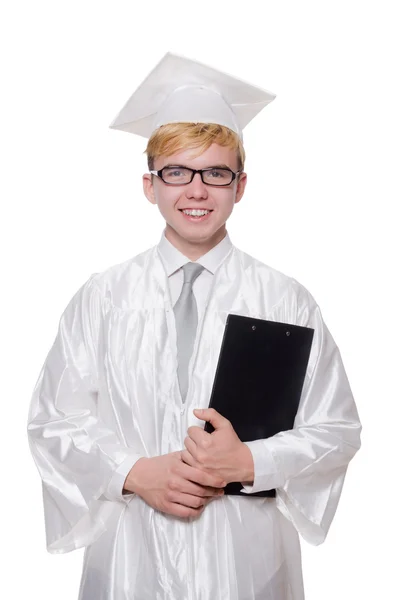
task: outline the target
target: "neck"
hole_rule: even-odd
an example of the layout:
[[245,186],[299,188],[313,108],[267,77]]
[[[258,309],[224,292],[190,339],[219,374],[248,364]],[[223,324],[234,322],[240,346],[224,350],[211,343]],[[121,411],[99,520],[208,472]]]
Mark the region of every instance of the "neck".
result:
[[227,234],[226,226],[224,225],[218,230],[210,238],[206,238],[202,240],[191,240],[181,237],[175,230],[167,224],[165,230],[165,236],[178,250],[192,261],[195,261],[208,252],[219,243]]

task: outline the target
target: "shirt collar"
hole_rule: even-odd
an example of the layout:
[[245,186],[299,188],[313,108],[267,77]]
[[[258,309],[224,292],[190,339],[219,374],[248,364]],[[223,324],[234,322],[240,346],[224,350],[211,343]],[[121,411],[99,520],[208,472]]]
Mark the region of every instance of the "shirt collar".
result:
[[[177,270],[187,263],[192,261],[182,253],[166,238],[164,229],[157,247],[166,271],[167,276],[171,275]],[[225,237],[214,247],[194,262],[200,264],[213,274],[224,260],[233,246],[227,231]]]

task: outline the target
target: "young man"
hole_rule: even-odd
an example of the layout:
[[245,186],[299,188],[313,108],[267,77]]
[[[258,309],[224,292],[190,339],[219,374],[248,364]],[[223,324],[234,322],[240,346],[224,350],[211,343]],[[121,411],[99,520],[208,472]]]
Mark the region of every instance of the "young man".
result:
[[[79,600],[303,600],[299,535],[314,545],[324,541],[336,510],[348,464],[360,446],[360,423],[340,353],[311,294],[299,283],[234,247],[225,226],[235,204],[242,199],[246,183],[241,128],[275,96],[183,58],[168,53],[128,102],[112,125],[150,138],[147,147],[149,173],[143,176],[144,195],[157,206],[167,223],[158,244],[127,261],[91,276],[73,297],[61,317],[58,334],[41,371],[32,399],[28,429],[31,449],[42,479],[48,552],[59,553],[86,547]],[[241,442],[229,421],[208,405],[228,313],[314,328],[313,344],[294,427],[269,438]],[[222,489],[228,482],[240,482],[247,497],[224,495]],[[275,488],[276,498],[248,496],[254,492]],[[209,420],[215,429],[210,435],[202,427]]]

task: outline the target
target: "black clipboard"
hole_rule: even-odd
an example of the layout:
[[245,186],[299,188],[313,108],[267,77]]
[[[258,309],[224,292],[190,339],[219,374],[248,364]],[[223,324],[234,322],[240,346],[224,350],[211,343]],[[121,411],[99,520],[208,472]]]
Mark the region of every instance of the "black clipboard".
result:
[[[208,405],[230,420],[240,440],[244,442],[270,437],[281,431],[292,429],[298,408],[311,350],[314,329],[297,325],[260,319],[241,315],[228,314],[227,318],[211,395]],[[230,482],[224,489],[227,495],[275,497],[276,493],[274,489],[247,494],[239,491],[242,487],[241,482]],[[206,422],[204,427],[205,431],[211,433],[215,430],[210,423]]]

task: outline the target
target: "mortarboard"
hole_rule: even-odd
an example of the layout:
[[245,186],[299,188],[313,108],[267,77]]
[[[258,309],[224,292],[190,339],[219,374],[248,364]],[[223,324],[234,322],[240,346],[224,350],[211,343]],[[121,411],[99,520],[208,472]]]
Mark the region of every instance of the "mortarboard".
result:
[[149,138],[154,131],[163,124],[175,122],[214,123],[226,126],[237,133],[242,138],[242,129],[268,104],[275,98],[275,94],[196,61],[173,53],[167,52],[164,56],[138,87],[112,122],[110,128],[125,131]]

